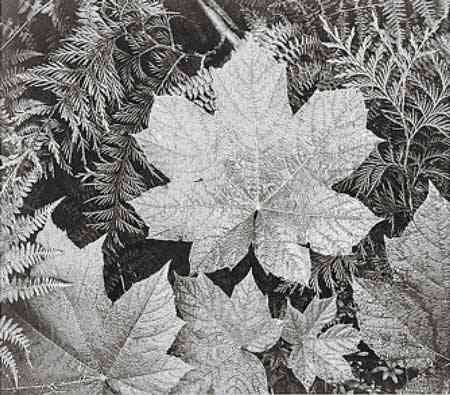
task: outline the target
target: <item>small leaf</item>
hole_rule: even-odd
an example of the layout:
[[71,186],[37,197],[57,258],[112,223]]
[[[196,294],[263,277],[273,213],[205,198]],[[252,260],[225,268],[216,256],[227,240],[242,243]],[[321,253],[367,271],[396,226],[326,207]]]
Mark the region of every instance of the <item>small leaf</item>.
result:
[[176,353],[182,356],[183,360],[191,365],[196,366],[196,370],[190,372],[183,378],[178,387],[178,393],[195,390],[202,392],[211,387],[217,393],[251,394],[265,392],[267,388],[267,381],[262,363],[249,351],[262,352],[272,347],[280,338],[283,321],[272,318],[268,307],[267,299],[257,287],[251,274],[238,284],[230,298],[210,280],[202,273],[196,278],[176,277],[176,301],[182,317],[187,323],[181,331],[175,343]]
[[323,333],[321,331],[325,325],[329,323],[335,318],[337,310],[336,305],[336,297],[325,299],[313,299],[308,306],[303,315],[289,305],[282,337],[292,344],[292,351],[288,361],[288,365],[296,376],[308,390],[317,377],[331,383],[354,379],[350,365],[342,356],[356,351],[360,338],[359,332],[350,325],[344,324],[334,325]]

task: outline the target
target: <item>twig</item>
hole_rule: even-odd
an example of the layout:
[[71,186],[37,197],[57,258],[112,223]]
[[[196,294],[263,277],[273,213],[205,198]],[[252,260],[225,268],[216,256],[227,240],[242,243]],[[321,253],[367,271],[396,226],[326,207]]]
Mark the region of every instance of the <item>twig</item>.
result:
[[26,21],[16,30],[0,48],[0,52],[2,52],[17,36],[20,32],[24,30],[34,17],[37,15],[46,8],[53,2],[53,0],[49,0],[49,1],[32,13]]
[[238,28],[233,21],[225,11],[213,0],[197,0],[200,6],[203,10],[221,36],[227,38],[236,49],[239,45],[240,39],[235,32]]

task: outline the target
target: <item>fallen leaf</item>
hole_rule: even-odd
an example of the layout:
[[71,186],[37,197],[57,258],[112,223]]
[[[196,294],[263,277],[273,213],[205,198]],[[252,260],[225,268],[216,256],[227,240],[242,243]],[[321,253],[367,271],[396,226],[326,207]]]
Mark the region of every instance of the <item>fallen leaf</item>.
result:
[[211,389],[218,394],[254,394],[267,392],[267,379],[263,365],[252,352],[263,352],[272,347],[280,338],[283,321],[271,318],[267,299],[258,288],[251,273],[235,287],[231,298],[204,275],[200,274],[197,278],[177,277],[175,290],[177,306],[186,324],[181,330],[176,342],[176,353],[181,355],[184,361],[197,368],[186,374],[177,387],[176,393],[204,393]]
[[428,195],[425,201],[415,214],[413,219],[399,238],[386,239],[387,256],[394,272],[394,278],[391,284],[375,281],[361,280],[362,286],[369,291],[379,304],[406,326],[417,342],[438,354],[442,358],[448,362],[450,358],[450,321],[449,317],[450,303],[450,203],[441,197],[437,189],[430,182]]
[[360,340],[360,333],[349,324],[340,324],[334,325],[322,333],[322,329],[336,317],[337,310],[335,297],[326,299],[320,299],[314,298],[307,307],[303,314],[289,305],[286,316],[282,337],[292,345],[292,351],[289,357],[288,366],[307,389],[311,387],[316,377],[320,378],[329,383],[334,383],[354,379],[350,365],[342,356],[357,351],[357,346]]
[[316,93],[296,115],[292,114],[288,101],[285,66],[279,64],[250,37],[223,68],[213,72],[213,87],[217,95],[217,112],[212,116],[183,98],[170,96],[157,96],[150,117],[149,128],[136,136],[148,159],[172,180],[167,186],[155,188],[133,201],[133,206],[150,227],[150,238],[193,241],[190,260],[192,272],[206,272],[236,265],[246,255],[250,243],[254,245],[257,258],[265,269],[277,275],[306,283],[310,273],[309,252],[301,245],[309,242],[316,251],[328,254],[348,253],[378,220],[359,200],[332,191],[331,185],[351,172],[371,151],[379,140],[366,129],[366,111],[361,93],[351,89]]
[[[183,323],[176,315],[173,292],[167,278],[168,264],[160,271],[148,279],[135,284],[114,306],[105,295],[103,276],[102,238],[80,250],[69,240],[66,234],[50,222],[38,236],[40,244],[54,246],[64,252],[50,263],[42,266],[38,271],[55,276],[73,284],[62,291],[32,299],[27,304],[13,305],[13,318],[21,325],[31,342],[31,369],[19,355],[18,364],[20,375],[17,393],[29,395],[61,391],[68,394],[94,394],[117,393],[126,394],[167,393],[190,368],[181,359],[167,355],[166,351],[171,345]],[[2,391],[14,390],[12,383],[2,379],[0,383]]]
[[357,279],[353,284],[353,297],[358,307],[358,312],[357,317],[362,339],[381,359],[401,363],[404,367],[425,368],[431,366],[433,359],[433,353],[421,346],[411,334],[408,328],[393,313],[386,310],[369,291],[364,288]]

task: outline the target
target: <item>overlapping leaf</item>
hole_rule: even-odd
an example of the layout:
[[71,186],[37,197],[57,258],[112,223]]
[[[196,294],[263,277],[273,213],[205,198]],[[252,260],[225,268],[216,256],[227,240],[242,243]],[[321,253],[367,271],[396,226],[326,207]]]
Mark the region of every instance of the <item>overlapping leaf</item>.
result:
[[317,299],[312,300],[303,314],[289,305],[282,337],[292,345],[292,351],[289,358],[288,365],[296,376],[308,390],[317,376],[328,382],[341,382],[353,378],[351,367],[342,356],[356,351],[360,338],[359,332],[350,325],[346,324],[340,324],[334,325],[322,333],[322,329],[336,317],[336,297],[321,300]]
[[187,323],[180,332],[176,342],[178,352],[185,361],[196,368],[186,374],[175,392],[180,394],[191,393],[205,393],[211,390],[218,394],[258,394],[267,392],[267,381],[263,365],[252,352],[264,352],[275,344],[281,335],[282,321],[271,317],[266,298],[256,285],[251,274],[238,284],[230,298],[202,273],[196,278],[188,278],[178,277],[176,283],[176,302],[183,318]]
[[434,358],[433,353],[426,349],[415,340],[406,325],[399,320],[393,313],[386,310],[369,291],[365,289],[355,281],[353,284],[353,296],[358,308],[358,325],[360,329],[362,339],[378,356],[384,360],[399,363],[405,362],[409,366],[416,368],[424,368],[429,367]]
[[[72,283],[72,287],[48,296],[34,298],[27,305],[17,306],[12,312],[14,318],[23,328],[25,333],[32,343],[31,354],[32,369],[27,365],[25,360],[19,360],[19,389],[17,393],[30,395],[59,391],[69,394],[90,395],[109,393],[131,394],[166,393],[191,368],[181,360],[166,353],[183,323],[176,315],[173,292],[167,279],[168,265],[158,273],[146,280],[136,284],[114,305],[106,297],[103,280],[102,239],[82,249],[73,245],[66,235],[52,224],[47,224],[38,238],[42,244],[56,246],[65,252],[52,263],[44,266],[39,270]],[[14,390],[12,383],[2,379],[0,383],[2,391]]]
[[388,257],[395,273],[393,284],[383,284],[364,281],[364,287],[368,289],[377,301],[409,328],[411,333],[416,339],[421,344],[436,352],[445,359],[450,358],[450,322],[449,318],[450,300],[450,203],[440,196],[436,188],[430,183],[428,196],[401,237],[386,240],[386,245]]
[[357,200],[333,191],[331,185],[351,172],[370,152],[378,139],[366,130],[366,111],[361,94],[355,90],[317,92],[296,115],[292,115],[287,96],[286,69],[249,38],[223,68],[214,72],[213,87],[218,96],[216,113],[211,116],[180,97],[156,97],[150,118],[149,128],[136,136],[150,161],[172,180],[167,186],[154,189],[132,202],[138,213],[150,225],[150,236],[155,238],[193,241],[191,260],[193,272],[211,271],[236,264],[247,252],[249,245],[253,243],[257,257],[264,268],[278,275],[306,282],[309,276],[309,251],[299,245],[309,241],[316,250],[330,254],[348,252],[351,246],[362,238],[376,221],[376,217]]

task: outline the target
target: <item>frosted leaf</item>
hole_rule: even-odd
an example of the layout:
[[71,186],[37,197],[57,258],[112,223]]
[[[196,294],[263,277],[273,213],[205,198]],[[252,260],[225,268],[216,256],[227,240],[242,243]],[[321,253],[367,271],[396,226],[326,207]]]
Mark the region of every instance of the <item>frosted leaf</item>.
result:
[[362,340],[381,358],[387,361],[392,361],[406,364],[405,367],[410,366],[417,368],[422,368],[429,367],[433,359],[433,353],[423,347],[414,339],[406,325],[399,320],[392,312],[387,311],[377,300],[377,298],[371,295],[371,289],[367,290],[357,282],[353,282],[353,296],[358,308],[358,323],[361,333]]
[[448,359],[450,355],[450,323],[449,319],[450,299],[450,203],[441,197],[437,189],[430,183],[428,197],[415,214],[413,220],[407,227],[401,237],[386,239],[387,256],[394,272],[393,282],[389,284],[364,280],[362,284],[385,310],[408,328],[410,333],[418,343]]
[[230,298],[210,280],[205,275],[201,274],[196,278],[177,277],[175,293],[177,306],[186,324],[180,332],[176,342],[176,352],[182,356],[183,360],[196,368],[185,376],[181,381],[176,392],[181,394],[188,392],[204,393],[209,387],[216,393],[254,394],[267,392],[267,381],[263,365],[251,352],[263,352],[274,346],[280,337],[282,328],[282,321],[271,317],[266,297],[257,287],[251,274],[238,284]]
[[138,213],[149,225],[151,238],[192,241],[191,264],[192,272],[206,272],[236,265],[247,253],[249,245],[253,243],[258,260],[265,269],[285,278],[307,282],[310,272],[309,253],[300,244],[310,243],[315,250],[327,254],[348,253],[352,245],[359,241],[378,220],[359,200],[332,191],[332,184],[346,176],[364,160],[379,140],[366,129],[366,111],[362,95],[356,90],[342,90],[316,93],[296,115],[292,115],[287,96],[286,70],[250,37],[224,67],[213,72],[213,84],[217,97],[217,112],[211,116],[183,98],[166,96],[156,97],[148,128],[136,136],[149,160],[172,180],[168,185],[153,189],[132,202]]
[[[58,390],[71,394],[102,394],[113,389],[123,394],[157,393],[167,393],[190,368],[181,359],[167,355],[166,351],[171,345],[183,323],[176,315],[173,292],[167,279],[168,265],[149,278],[136,284],[113,305],[104,291],[102,243],[101,239],[81,249],[72,244],[65,232],[60,230],[50,221],[38,236],[38,242],[52,247],[57,246],[64,253],[38,268],[39,272],[70,282],[72,286],[43,297],[35,297],[26,304],[15,306],[12,313],[15,320],[24,328],[24,332],[31,341],[31,367],[27,365],[25,359],[18,359],[21,394],[40,394],[46,391]],[[1,379],[1,390],[13,385]]]
[[289,305],[285,321],[282,337],[292,345],[292,351],[289,357],[288,366],[307,389],[309,389],[317,376],[327,382],[340,382],[354,378],[350,365],[342,356],[356,351],[360,338],[359,332],[350,325],[346,324],[340,324],[332,326],[323,333],[321,331],[325,325],[331,322],[336,317],[336,297],[325,299],[313,299],[308,306],[303,314]]

